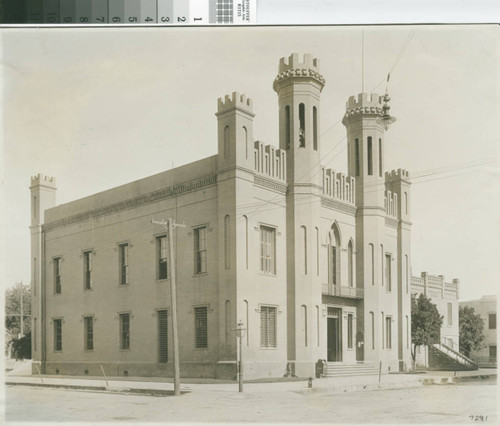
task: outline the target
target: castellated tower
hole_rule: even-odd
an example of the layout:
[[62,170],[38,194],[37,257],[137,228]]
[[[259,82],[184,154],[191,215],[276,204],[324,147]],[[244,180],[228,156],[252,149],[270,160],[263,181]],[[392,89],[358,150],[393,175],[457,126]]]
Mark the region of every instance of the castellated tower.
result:
[[248,98],[243,94],[233,92],[231,96],[227,95],[223,98],[218,98],[218,106],[216,115],[218,120],[218,144],[219,162],[218,166],[219,170],[238,165],[249,170],[253,170],[253,119],[255,115],[252,110],[253,106],[252,100]]
[[300,336],[306,331],[305,335],[311,335],[313,314],[321,304],[321,282],[311,249],[317,243],[315,239],[320,225],[321,197],[321,177],[317,172],[320,161],[319,130],[320,94],[326,81],[320,74],[319,61],[310,54],[301,55],[294,53],[287,58],[281,58],[277,76],[274,81],[273,88],[278,95],[279,111],[279,147],[287,152],[287,179],[288,189],[286,199],[287,241],[287,324],[288,360],[294,362],[297,375],[310,374],[309,367],[301,361],[321,358],[320,348]]
[[361,93],[357,97],[351,96],[347,102],[343,123],[347,128],[348,148],[348,170],[350,175],[355,177],[356,185],[356,244],[358,251],[356,262],[356,272],[364,287],[363,311],[365,336],[372,336],[365,340],[365,356],[367,360],[382,360],[394,369],[401,368],[398,361],[409,359],[410,325],[410,294],[409,290],[410,266],[409,178],[407,171],[402,171],[385,174],[384,169],[385,132],[395,119],[389,116],[389,96]]
[[44,249],[44,238],[42,227],[44,220],[44,211],[56,205],[56,182],[55,178],[39,174],[31,178],[31,224],[30,228],[31,234],[31,286],[32,308],[32,360],[42,366],[41,371],[44,374],[45,351],[44,346],[46,341],[45,336],[45,316],[41,314],[45,311],[44,307],[45,301],[45,284],[43,280],[42,268],[46,263],[43,257]]

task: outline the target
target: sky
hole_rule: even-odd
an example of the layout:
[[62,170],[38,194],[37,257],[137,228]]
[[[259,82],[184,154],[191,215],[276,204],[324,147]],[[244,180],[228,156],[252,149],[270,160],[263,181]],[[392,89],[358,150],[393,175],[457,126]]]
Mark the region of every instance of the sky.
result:
[[237,90],[254,99],[254,138],[278,146],[278,102],[272,84],[277,72],[279,59],[294,52],[314,54],[320,61],[320,70],[327,82],[321,96],[320,123],[320,146],[323,165],[347,172],[345,129],[341,123],[347,98],[362,91],[362,41],[364,32],[364,90],[384,93],[386,75],[390,72],[391,113],[398,119],[386,134],[386,169],[406,168],[414,178],[411,193],[412,247],[412,273],[443,274],[448,282],[457,277],[461,283],[461,301],[499,292],[500,264],[498,257],[500,236],[499,87],[499,28],[493,25],[465,26],[243,27],[225,28],[11,29],[2,31],[3,137],[1,184],[3,199],[3,281],[7,287],[21,280],[26,283],[30,281],[29,192],[30,176],[40,173],[56,177],[58,205],[216,154],[216,99]]

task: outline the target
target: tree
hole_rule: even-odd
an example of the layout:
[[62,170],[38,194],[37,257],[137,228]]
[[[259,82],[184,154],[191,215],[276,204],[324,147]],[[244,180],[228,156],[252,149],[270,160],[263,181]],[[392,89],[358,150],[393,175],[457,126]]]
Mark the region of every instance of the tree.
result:
[[470,356],[471,350],[480,350],[483,346],[483,342],[485,338],[483,333],[484,327],[484,322],[480,315],[475,313],[474,307],[464,306],[459,306],[459,335],[460,345],[466,356]]
[[440,337],[440,329],[444,318],[439,313],[436,305],[431,302],[431,299],[421,293],[418,297],[414,294],[411,300],[411,323],[412,349],[411,354],[414,363],[415,361],[416,348],[421,345],[431,345],[435,343],[439,343]]
[[16,360],[27,359],[31,359],[31,332],[29,332],[19,339],[14,339],[12,343],[12,351],[14,356]]
[[[17,337],[18,334],[24,335],[31,330],[31,301],[30,286],[19,283],[14,287],[8,288],[5,293],[5,328],[10,331],[13,337]],[[23,310],[23,330],[21,330],[21,296],[22,294]]]

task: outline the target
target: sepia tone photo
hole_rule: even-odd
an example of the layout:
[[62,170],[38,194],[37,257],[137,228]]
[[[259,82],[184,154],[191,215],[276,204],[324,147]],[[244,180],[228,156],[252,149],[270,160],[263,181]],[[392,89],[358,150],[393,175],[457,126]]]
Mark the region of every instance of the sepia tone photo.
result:
[[499,267],[499,250],[498,27],[493,25],[345,26],[165,28],[15,28],[3,30],[3,147],[5,211],[5,365],[4,416],[7,421],[85,422],[438,423],[497,422],[497,343],[496,320]]

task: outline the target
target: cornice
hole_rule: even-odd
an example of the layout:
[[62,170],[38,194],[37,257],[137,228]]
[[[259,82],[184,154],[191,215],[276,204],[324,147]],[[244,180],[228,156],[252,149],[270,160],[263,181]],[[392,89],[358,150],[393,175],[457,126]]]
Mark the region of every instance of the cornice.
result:
[[327,208],[351,214],[356,214],[357,209],[354,205],[347,204],[341,201],[324,197],[321,197],[321,206]]
[[262,176],[256,175],[254,175],[254,184],[255,184],[286,194],[287,190],[287,185],[284,183],[278,182],[274,180]]
[[43,231],[49,231],[64,226],[83,221],[96,218],[141,206],[197,190],[217,183],[217,179],[216,175],[212,175],[206,177],[183,183],[135,197],[124,200],[101,208],[93,209],[53,221],[43,225]]

